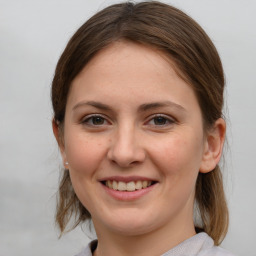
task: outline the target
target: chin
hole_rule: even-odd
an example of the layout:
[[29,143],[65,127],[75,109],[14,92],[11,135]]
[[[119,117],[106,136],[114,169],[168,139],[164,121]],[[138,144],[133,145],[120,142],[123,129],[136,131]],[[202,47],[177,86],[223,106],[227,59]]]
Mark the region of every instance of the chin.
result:
[[149,223],[153,223],[156,224],[156,221],[151,218],[150,219],[145,216],[142,216],[138,217],[138,214],[132,216],[131,214],[126,216],[118,217],[112,218],[112,219],[108,221],[106,219],[106,224],[107,228],[112,230],[112,232],[118,233],[118,234],[126,236],[136,236],[148,233],[154,230],[154,226],[150,225]]
[[119,234],[119,235],[126,236],[134,236],[132,237],[138,236],[149,233],[154,229],[150,229],[146,224],[139,224],[127,225],[127,222],[126,225],[114,225],[111,227],[112,231]]

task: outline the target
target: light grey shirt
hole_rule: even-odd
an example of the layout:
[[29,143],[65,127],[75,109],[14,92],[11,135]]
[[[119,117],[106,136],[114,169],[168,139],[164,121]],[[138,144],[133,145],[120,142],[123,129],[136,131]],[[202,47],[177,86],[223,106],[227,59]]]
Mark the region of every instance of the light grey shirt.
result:
[[[211,237],[209,237],[206,233],[202,232],[203,233],[199,233],[192,237],[184,241],[178,245],[167,252],[161,255],[162,256],[235,256],[235,255],[217,246],[214,246],[214,243]],[[92,241],[81,253],[76,255],[77,256],[92,256],[92,251],[96,248],[97,244],[97,241]]]

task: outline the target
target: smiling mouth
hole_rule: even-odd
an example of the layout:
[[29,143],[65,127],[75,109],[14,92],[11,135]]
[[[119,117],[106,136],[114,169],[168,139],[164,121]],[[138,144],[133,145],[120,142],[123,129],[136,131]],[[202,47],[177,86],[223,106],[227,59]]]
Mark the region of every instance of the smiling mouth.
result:
[[125,182],[121,181],[111,180],[105,180],[107,181],[102,181],[102,184],[111,189],[119,191],[124,191],[131,192],[144,189],[149,187],[157,183],[158,182],[152,181],[142,180]]

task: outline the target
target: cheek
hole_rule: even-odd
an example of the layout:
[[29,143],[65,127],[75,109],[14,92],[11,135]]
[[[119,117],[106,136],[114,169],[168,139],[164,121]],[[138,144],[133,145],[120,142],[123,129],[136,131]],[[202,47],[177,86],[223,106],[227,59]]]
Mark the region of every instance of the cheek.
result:
[[164,176],[190,176],[187,174],[198,173],[202,157],[202,148],[201,143],[199,138],[187,137],[189,136],[173,136],[167,140],[157,142],[151,149],[151,158]]
[[65,150],[66,154],[70,167],[70,171],[74,174],[80,176],[84,176],[91,175],[96,170],[99,165],[104,154],[104,147],[102,142],[96,141],[91,137],[87,136],[71,136],[66,138],[65,143]]

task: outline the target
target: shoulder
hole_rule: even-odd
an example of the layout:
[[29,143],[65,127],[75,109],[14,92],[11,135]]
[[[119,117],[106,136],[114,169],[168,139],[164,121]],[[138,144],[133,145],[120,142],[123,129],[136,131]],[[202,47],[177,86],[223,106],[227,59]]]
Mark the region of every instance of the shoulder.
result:
[[204,250],[197,255],[199,256],[235,256],[235,255],[228,251],[220,247],[216,246],[213,247],[206,250]]
[[217,246],[214,246],[214,242],[210,236],[203,232],[202,232],[184,241],[178,245],[162,255],[163,256],[236,256],[231,253]]
[[92,252],[94,251],[97,246],[97,240],[94,240],[90,242],[80,253],[75,255],[76,256],[92,256]]
[[[201,237],[202,241],[203,241],[202,246],[197,255],[198,256],[235,256],[235,255],[228,251],[218,246],[216,246],[215,247],[214,242],[211,237],[206,234],[207,233],[202,233]],[[198,236],[197,236],[198,238],[200,237]]]
[[79,253],[74,256],[92,256],[91,250],[90,249],[88,245],[87,247],[86,247]]

